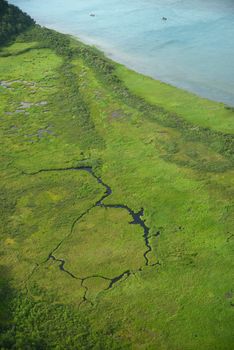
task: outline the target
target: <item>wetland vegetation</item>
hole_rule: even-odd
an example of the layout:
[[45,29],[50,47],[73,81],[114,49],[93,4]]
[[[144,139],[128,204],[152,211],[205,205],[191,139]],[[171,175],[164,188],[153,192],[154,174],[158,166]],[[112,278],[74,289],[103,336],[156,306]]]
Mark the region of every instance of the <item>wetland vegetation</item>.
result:
[[1,226],[0,321],[1,332],[0,349],[91,349],[230,350],[233,343],[233,313],[234,299],[233,274],[233,182],[233,110],[218,103],[206,100],[143,76],[109,60],[101,52],[70,37],[33,24],[31,20],[28,29],[1,46],[0,55],[1,186],[0,193]]

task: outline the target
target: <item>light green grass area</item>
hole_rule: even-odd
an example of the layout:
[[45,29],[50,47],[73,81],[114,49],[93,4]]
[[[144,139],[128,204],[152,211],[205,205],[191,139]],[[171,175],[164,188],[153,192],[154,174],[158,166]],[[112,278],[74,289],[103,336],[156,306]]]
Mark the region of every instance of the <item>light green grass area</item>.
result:
[[[222,105],[201,99],[188,93],[139,75],[109,61],[93,49],[66,39],[72,50],[72,54],[59,54],[51,43],[39,48],[44,33],[30,33],[19,42],[7,47],[8,57],[0,57],[0,88],[1,154],[1,215],[4,219],[1,228],[1,288],[10,292],[3,294],[0,320],[4,331],[1,346],[5,349],[11,348],[13,338],[16,348],[42,349],[90,349],[231,350],[233,342],[233,313],[234,297],[233,274],[233,165],[230,155],[230,137],[233,112]],[[181,128],[167,123],[168,112],[173,112],[191,123],[192,127]],[[217,148],[214,140],[211,146],[202,132],[198,135],[193,125],[207,128],[208,132],[220,131]],[[130,212],[139,213],[143,207],[141,218],[150,232],[144,232],[144,227],[134,223]],[[23,340],[33,327],[33,331],[26,345]],[[152,111],[151,104],[166,110]],[[156,116],[147,115],[147,107]],[[116,80],[116,73],[121,80]]]
[[0,56],[6,57],[8,54],[8,56],[12,54],[14,55],[18,55],[26,51],[30,51],[30,50],[35,48],[37,45],[37,43],[36,42],[28,43],[18,42],[16,42],[8,46],[2,47],[0,49]]
[[121,65],[118,65],[117,74],[127,87],[136,94],[152,104],[161,106],[169,111],[177,114],[195,125],[198,125],[226,133],[234,133],[234,109],[228,107],[221,103],[214,102],[197,96],[184,90],[180,89],[159,81],[132,71]]

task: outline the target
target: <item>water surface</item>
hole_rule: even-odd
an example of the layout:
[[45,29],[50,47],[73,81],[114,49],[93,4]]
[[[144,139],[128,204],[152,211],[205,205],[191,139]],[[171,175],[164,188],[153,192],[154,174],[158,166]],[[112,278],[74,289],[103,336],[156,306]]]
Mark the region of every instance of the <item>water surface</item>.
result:
[[[85,0],[10,0],[32,16],[40,24],[66,33],[73,34],[89,44],[93,44],[102,49],[110,57],[137,71],[188,90],[205,97],[226,103],[234,107],[234,0]],[[89,13],[94,13],[96,17],[91,17]],[[168,21],[162,20],[163,15]]]

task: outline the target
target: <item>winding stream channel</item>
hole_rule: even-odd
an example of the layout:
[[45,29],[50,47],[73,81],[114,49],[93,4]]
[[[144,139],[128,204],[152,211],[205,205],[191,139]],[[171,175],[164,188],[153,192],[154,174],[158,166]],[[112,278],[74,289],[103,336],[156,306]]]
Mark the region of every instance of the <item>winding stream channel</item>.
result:
[[[90,207],[78,217],[73,221],[69,234],[62,239],[57,245],[49,254],[47,258],[41,263],[45,263],[51,260],[55,261],[59,263],[59,269],[63,272],[67,274],[72,278],[79,280],[81,283],[81,287],[84,288],[83,300],[81,301],[80,305],[85,302],[89,302],[93,305],[92,301],[88,300],[87,295],[88,291],[88,287],[84,284],[86,280],[93,278],[98,278],[103,279],[110,282],[108,286],[105,290],[110,290],[117,282],[125,280],[130,276],[138,272],[142,271],[143,266],[139,267],[135,272],[128,270],[125,271],[119,275],[111,278],[96,274],[84,277],[80,277],[76,276],[65,268],[66,261],[63,259],[56,259],[55,253],[65,240],[73,234],[74,228],[77,223],[95,207],[109,208],[120,209],[126,210],[132,218],[132,220],[129,224],[139,225],[143,231],[143,236],[146,249],[143,255],[145,263],[144,266],[148,267],[148,266],[152,267],[160,264],[159,260],[155,263],[150,264],[149,260],[147,255],[152,251],[152,248],[149,241],[149,229],[142,218],[144,211],[143,207],[139,212],[136,212],[130,208],[126,205],[122,204],[106,204],[102,202],[112,194],[112,190],[110,186],[104,183],[102,179],[95,174],[91,166],[81,166],[79,167],[62,168],[52,169],[42,169],[36,172],[32,173],[27,173],[23,172],[23,174],[28,176],[35,175],[40,173],[53,172],[80,171],[84,171],[89,173],[105,190],[105,191],[101,198],[97,201]],[[31,277],[36,269],[34,269],[30,276],[27,280]],[[157,232],[156,237],[161,233]],[[41,265],[37,264],[35,265],[38,267]]]

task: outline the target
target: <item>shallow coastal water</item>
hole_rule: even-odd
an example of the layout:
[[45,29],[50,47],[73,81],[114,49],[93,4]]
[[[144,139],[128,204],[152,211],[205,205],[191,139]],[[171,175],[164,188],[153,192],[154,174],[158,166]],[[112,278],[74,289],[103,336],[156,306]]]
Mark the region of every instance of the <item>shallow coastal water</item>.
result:
[[[10,2],[17,5],[22,9],[27,12],[42,25],[77,36],[82,40],[90,44],[94,44],[105,52],[110,57],[137,71],[214,100],[221,101],[234,106],[234,0],[228,0],[137,0],[86,0],[40,0],[11,0]],[[166,21],[162,21],[162,17],[167,17]],[[96,16],[89,16],[92,12]]]

